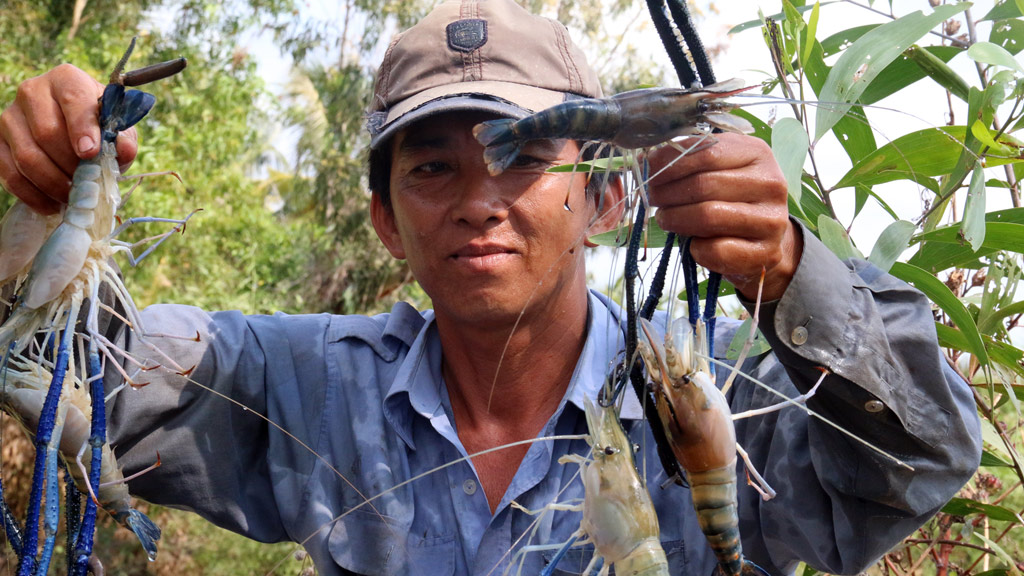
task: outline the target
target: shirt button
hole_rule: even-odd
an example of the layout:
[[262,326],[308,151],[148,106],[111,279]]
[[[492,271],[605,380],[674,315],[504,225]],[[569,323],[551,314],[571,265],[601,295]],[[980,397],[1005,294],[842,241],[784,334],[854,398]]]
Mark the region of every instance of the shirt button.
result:
[[473,495],[477,490],[477,482],[472,479],[466,479],[463,484],[463,489],[466,495]]
[[807,329],[803,326],[797,326],[792,330],[791,335],[791,339],[792,343],[799,346],[804,344],[807,340],[808,334]]
[[880,412],[884,409],[884,405],[881,401],[877,400],[871,400],[865,403],[864,408],[867,412],[872,413],[876,413]]

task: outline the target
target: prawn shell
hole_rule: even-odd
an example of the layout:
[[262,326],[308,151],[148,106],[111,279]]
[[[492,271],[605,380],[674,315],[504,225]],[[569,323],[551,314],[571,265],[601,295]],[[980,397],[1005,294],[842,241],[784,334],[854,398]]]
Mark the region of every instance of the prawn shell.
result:
[[87,258],[92,239],[88,231],[65,222],[63,222],[51,235],[40,250],[32,265],[22,296],[22,304],[29,309],[36,309],[48,303],[61,294],[70,283],[81,271]]
[[28,266],[43,245],[47,238],[48,218],[32,210],[25,204],[19,200],[9,209],[0,222],[0,284],[6,283]]
[[[582,527],[594,544],[595,553],[605,558],[606,563],[616,566],[617,573],[630,575],[634,572],[622,572],[618,563],[633,556],[632,565],[638,566],[651,561],[657,562],[657,553],[650,550],[656,546],[662,560],[666,557],[660,547],[658,519],[650,496],[636,471],[630,443],[613,408],[597,406],[587,398],[585,402],[585,411],[592,440],[594,460],[587,467],[583,475],[585,490],[584,515]],[[667,570],[651,572],[636,572],[648,574],[668,574]]]

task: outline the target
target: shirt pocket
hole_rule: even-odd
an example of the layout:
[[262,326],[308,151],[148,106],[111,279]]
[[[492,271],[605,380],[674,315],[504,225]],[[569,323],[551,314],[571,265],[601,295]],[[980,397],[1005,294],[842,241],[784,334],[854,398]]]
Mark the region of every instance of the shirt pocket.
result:
[[360,510],[356,510],[336,522],[329,535],[328,546],[331,556],[336,564],[348,571],[365,576],[385,576],[429,573],[433,575],[448,576],[455,573],[456,534],[422,535],[410,533],[409,528],[389,518]]
[[[576,576],[583,575],[593,557],[594,550],[592,546],[586,546],[569,550],[551,573],[554,576]],[[687,574],[687,560],[685,546],[683,540],[661,541],[662,547],[666,554],[670,574]],[[545,566],[550,565],[558,550],[548,551],[543,554]],[[614,569],[610,574],[615,574]]]

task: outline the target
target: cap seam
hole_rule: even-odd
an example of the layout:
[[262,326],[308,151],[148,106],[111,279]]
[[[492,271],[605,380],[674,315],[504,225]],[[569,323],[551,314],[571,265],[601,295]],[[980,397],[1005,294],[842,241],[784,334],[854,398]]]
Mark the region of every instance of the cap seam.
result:
[[583,92],[582,81],[579,71],[572,60],[571,52],[567,44],[567,33],[563,26],[559,23],[549,19],[551,25],[555,34],[556,42],[566,70],[568,78],[570,92]]

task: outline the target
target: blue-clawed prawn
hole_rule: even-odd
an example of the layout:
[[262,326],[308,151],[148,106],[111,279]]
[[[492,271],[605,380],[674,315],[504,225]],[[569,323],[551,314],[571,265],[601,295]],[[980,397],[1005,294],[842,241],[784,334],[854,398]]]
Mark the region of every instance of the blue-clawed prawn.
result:
[[749,89],[738,79],[732,79],[695,90],[672,88],[651,88],[628,91],[603,99],[593,98],[570,100],[521,119],[499,119],[484,122],[473,128],[473,135],[485,148],[484,157],[491,175],[499,175],[515,160],[523,146],[531,140],[553,138],[604,142],[623,149],[643,149],[659,145],[676,137],[705,133],[698,125],[704,124],[727,131],[743,133],[753,132],[753,128],[745,119],[728,113],[737,106],[723,99]]
[[[110,260],[115,253],[126,253],[133,265],[174,232],[183,228],[188,219],[141,218],[119,225],[117,212],[122,202],[115,142],[118,134],[139,122],[156,103],[152,95],[125,87],[141,85],[179,73],[186,65],[183,58],[124,73],[135,39],[115,68],[99,102],[101,149],[96,157],[81,161],[74,174],[68,202],[59,218],[36,217],[23,203],[16,203],[2,221],[0,232],[0,283],[16,280],[16,296],[10,316],[0,327],[0,380],[4,384],[1,404],[27,426],[35,439],[37,454],[23,545],[19,551],[19,574],[45,573],[53,551],[58,517],[57,455],[74,462],[91,447],[89,463],[70,467],[77,479],[95,497],[87,502],[84,517],[68,521],[81,523],[81,530],[69,530],[69,573],[84,574],[91,549],[97,503],[104,506],[117,520],[135,532],[151,560],[155,558],[160,531],[150,520],[130,507],[129,495],[105,438],[103,369],[118,370],[128,385],[134,381],[122,364],[135,364],[136,371],[147,368],[106,338],[99,328],[99,311],[104,308],[122,320],[147,345],[137,308]],[[115,238],[132,221],[173,222],[174,229],[156,237],[147,251],[135,259],[131,246]],[[37,558],[38,527],[44,482],[47,502],[44,521],[45,542]],[[113,307],[101,302],[101,287],[112,297]],[[172,360],[163,356],[169,368],[182,371]],[[86,397],[84,384],[91,388]]]

